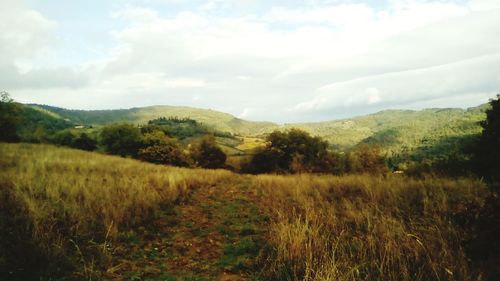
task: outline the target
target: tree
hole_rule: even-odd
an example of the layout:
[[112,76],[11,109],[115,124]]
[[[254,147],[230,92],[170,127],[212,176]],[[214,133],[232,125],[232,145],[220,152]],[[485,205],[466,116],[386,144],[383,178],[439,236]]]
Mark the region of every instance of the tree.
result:
[[292,129],[286,132],[276,131],[272,132],[266,139],[267,143],[266,147],[256,152],[246,169],[249,173],[278,172],[289,172],[293,173],[310,172],[324,172],[322,173],[332,172],[335,160],[332,153],[328,149],[328,142],[318,137],[313,137],[307,132],[297,129]]
[[72,146],[73,143],[76,137],[74,133],[69,130],[63,130],[58,132],[52,136],[50,141],[54,144],[66,146]]
[[138,156],[141,160],[153,163],[160,164],[164,164],[178,166],[187,166],[186,158],[181,148],[177,139],[168,137],[161,131],[151,131],[150,133],[146,133],[143,137],[142,142],[142,147],[139,151]]
[[4,92],[0,92],[0,141],[14,142],[19,140],[17,133],[17,126],[21,119],[21,114],[22,108],[17,104],[16,104],[7,92],[3,91]]
[[227,155],[217,146],[214,135],[208,135],[204,137],[197,143],[191,145],[190,150],[190,154],[192,158],[195,162],[197,166],[210,169],[223,168],[225,165]]
[[388,170],[384,157],[381,156],[379,148],[375,146],[370,146],[366,144],[362,144],[353,150],[348,153],[346,161],[347,171],[351,173],[364,173],[379,174],[387,172]]
[[91,151],[95,150],[97,147],[97,141],[94,139],[89,137],[86,133],[82,133],[81,135],[74,139],[71,145],[71,146],[75,148],[84,150]]
[[483,130],[475,149],[475,166],[478,174],[490,180],[496,181],[500,181],[500,93],[496,99],[492,99],[490,102],[491,108],[486,111],[486,119],[481,124]]
[[141,146],[141,136],[139,128],[133,125],[129,124],[113,124],[103,128],[100,134],[102,144],[109,153],[118,155],[123,156],[136,156],[138,151]]

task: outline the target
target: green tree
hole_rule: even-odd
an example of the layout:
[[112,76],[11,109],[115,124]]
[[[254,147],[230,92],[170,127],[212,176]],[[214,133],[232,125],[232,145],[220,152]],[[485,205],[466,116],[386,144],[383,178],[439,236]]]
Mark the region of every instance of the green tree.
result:
[[346,168],[348,172],[353,173],[364,173],[379,174],[387,172],[388,168],[385,160],[377,146],[371,146],[366,144],[362,144],[351,151],[347,154],[346,164]]
[[97,141],[94,139],[90,137],[85,133],[82,133],[82,134],[73,140],[71,146],[75,148],[84,150],[91,151],[95,150],[97,147]]
[[190,150],[190,154],[192,158],[195,162],[197,166],[210,169],[223,168],[225,165],[227,155],[217,146],[214,135],[207,135],[198,142],[191,145]]
[[63,130],[56,133],[51,137],[50,142],[54,144],[66,146],[72,146],[73,143],[76,138],[76,135],[72,132],[69,130]]
[[16,104],[7,92],[3,91],[4,92],[0,92],[0,141],[14,142],[19,140],[17,133],[17,126],[21,119],[21,114],[22,108],[17,104]]
[[118,155],[123,156],[136,156],[141,145],[141,136],[139,128],[133,125],[129,124],[115,124],[104,127],[100,133],[101,143],[105,148],[107,152]]
[[153,163],[162,164],[172,165],[177,166],[187,166],[187,161],[185,156],[177,139],[168,137],[161,131],[152,131],[143,135],[142,143],[142,147],[139,151],[138,156],[141,160]]
[[313,137],[307,132],[297,129],[292,129],[286,132],[276,131],[272,132],[267,138],[267,146],[256,153],[247,168],[247,171],[252,173],[273,172],[289,172],[293,173],[308,172],[332,172],[335,160],[332,153],[328,151],[328,142],[318,137]]
[[490,180],[496,181],[500,181],[500,93],[496,99],[492,99],[490,102],[491,108],[486,111],[486,119],[481,124],[483,130],[475,149],[475,166],[478,174],[485,177]]

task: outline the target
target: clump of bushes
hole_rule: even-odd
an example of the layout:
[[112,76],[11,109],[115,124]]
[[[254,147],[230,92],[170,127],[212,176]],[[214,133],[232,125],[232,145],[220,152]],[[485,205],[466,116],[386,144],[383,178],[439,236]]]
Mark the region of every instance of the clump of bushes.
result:
[[141,128],[135,126],[130,124],[115,124],[103,128],[101,132],[101,143],[106,151],[111,154],[133,157],[145,161],[153,163],[187,167],[187,166],[207,168],[210,169],[225,168],[226,155],[218,145],[213,135],[206,135],[198,140],[192,141],[188,151],[184,151],[182,146],[178,139],[167,135],[161,127],[155,124],[149,124]]
[[329,173],[337,174],[352,173],[363,173],[380,174],[388,171],[387,165],[385,159],[377,148],[366,145],[360,146],[353,149],[346,154],[335,152],[329,149],[328,142],[319,137],[314,137],[304,131],[297,129],[292,129],[284,132],[276,131],[270,134],[266,139],[267,143],[265,147],[257,151],[243,170],[246,172],[257,174],[262,173]]
[[209,135],[204,137],[199,141],[191,145],[190,150],[190,154],[195,163],[196,166],[204,168],[213,169],[221,168],[225,167],[226,158],[226,154],[217,146],[214,135]]

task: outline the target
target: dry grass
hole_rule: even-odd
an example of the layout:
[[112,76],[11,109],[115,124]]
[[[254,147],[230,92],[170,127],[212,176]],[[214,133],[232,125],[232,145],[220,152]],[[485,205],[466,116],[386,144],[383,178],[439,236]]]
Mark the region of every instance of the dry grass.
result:
[[271,250],[267,258],[266,278],[274,280],[477,280],[481,277],[469,267],[461,243],[461,231],[452,220],[456,214],[466,211],[467,206],[481,205],[488,192],[484,184],[470,179],[453,180],[433,178],[418,180],[402,177],[347,176],[343,177],[321,176],[263,176],[255,177],[254,182],[257,190],[262,190],[267,205],[274,214],[269,235]]
[[17,144],[0,144],[0,197],[7,198],[18,210],[24,217],[25,226],[18,226],[31,231],[34,240],[50,256],[61,256],[68,255],[68,249],[83,250],[89,242],[102,242],[104,249],[106,241],[112,241],[121,230],[145,222],[152,217],[161,205],[172,204],[185,198],[192,189],[221,182],[232,177],[230,172],[219,170],[215,171],[196,169],[185,169],[155,165],[122,158],[45,145]]
[[31,252],[18,251],[23,247],[10,247],[9,243],[21,243],[23,239],[32,239],[34,244],[57,268],[45,275],[53,276],[65,259],[77,264],[75,280],[90,279],[94,271],[105,270],[108,246],[120,234],[130,228],[147,224],[164,207],[186,200],[193,189],[216,184],[218,189],[250,180],[253,192],[258,195],[261,212],[271,214],[271,221],[268,225],[267,247],[261,254],[263,265],[263,280],[423,280],[481,280],[481,269],[473,269],[462,246],[466,230],[460,227],[457,218],[474,207],[481,207],[489,192],[483,183],[469,179],[445,179],[431,177],[417,180],[401,176],[380,177],[365,175],[339,177],[306,175],[286,176],[265,175],[241,177],[227,171],[176,168],[150,164],[128,159],[44,145],[12,144],[0,144],[0,228],[5,236],[0,242],[0,248],[10,249],[17,257],[0,256],[0,280],[3,268],[13,268],[6,258],[24,258],[32,254],[32,244],[28,242],[24,248]]

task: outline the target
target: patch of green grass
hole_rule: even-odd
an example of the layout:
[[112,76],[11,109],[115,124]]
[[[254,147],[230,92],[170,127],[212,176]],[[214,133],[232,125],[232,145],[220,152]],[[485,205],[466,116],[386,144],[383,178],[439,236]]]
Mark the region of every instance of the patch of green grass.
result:
[[150,280],[153,281],[176,281],[178,280],[176,276],[168,273],[162,273],[158,275],[151,279],[146,279],[146,281]]
[[224,254],[221,258],[218,263],[219,267],[226,270],[243,270],[247,269],[251,266],[253,258],[258,254],[259,250],[259,246],[252,238],[246,237],[241,240],[235,244],[226,244],[224,248]]
[[223,211],[227,214],[235,214],[237,211],[238,207],[238,203],[236,202],[230,202],[224,206]]
[[241,236],[245,236],[252,235],[256,234],[257,230],[257,227],[253,224],[251,224],[247,223],[242,226],[239,233]]
[[198,227],[191,229],[191,233],[196,236],[202,237],[206,237],[210,232],[208,229],[199,227]]
[[217,231],[227,238],[232,238],[236,236],[236,232],[233,230],[228,226],[223,223],[217,226]]
[[137,244],[140,242],[140,238],[138,234],[133,230],[131,230],[127,231],[118,233],[118,240],[125,243],[132,244]]
[[185,281],[208,281],[207,279],[203,277],[190,274],[187,274],[183,276],[182,280]]

